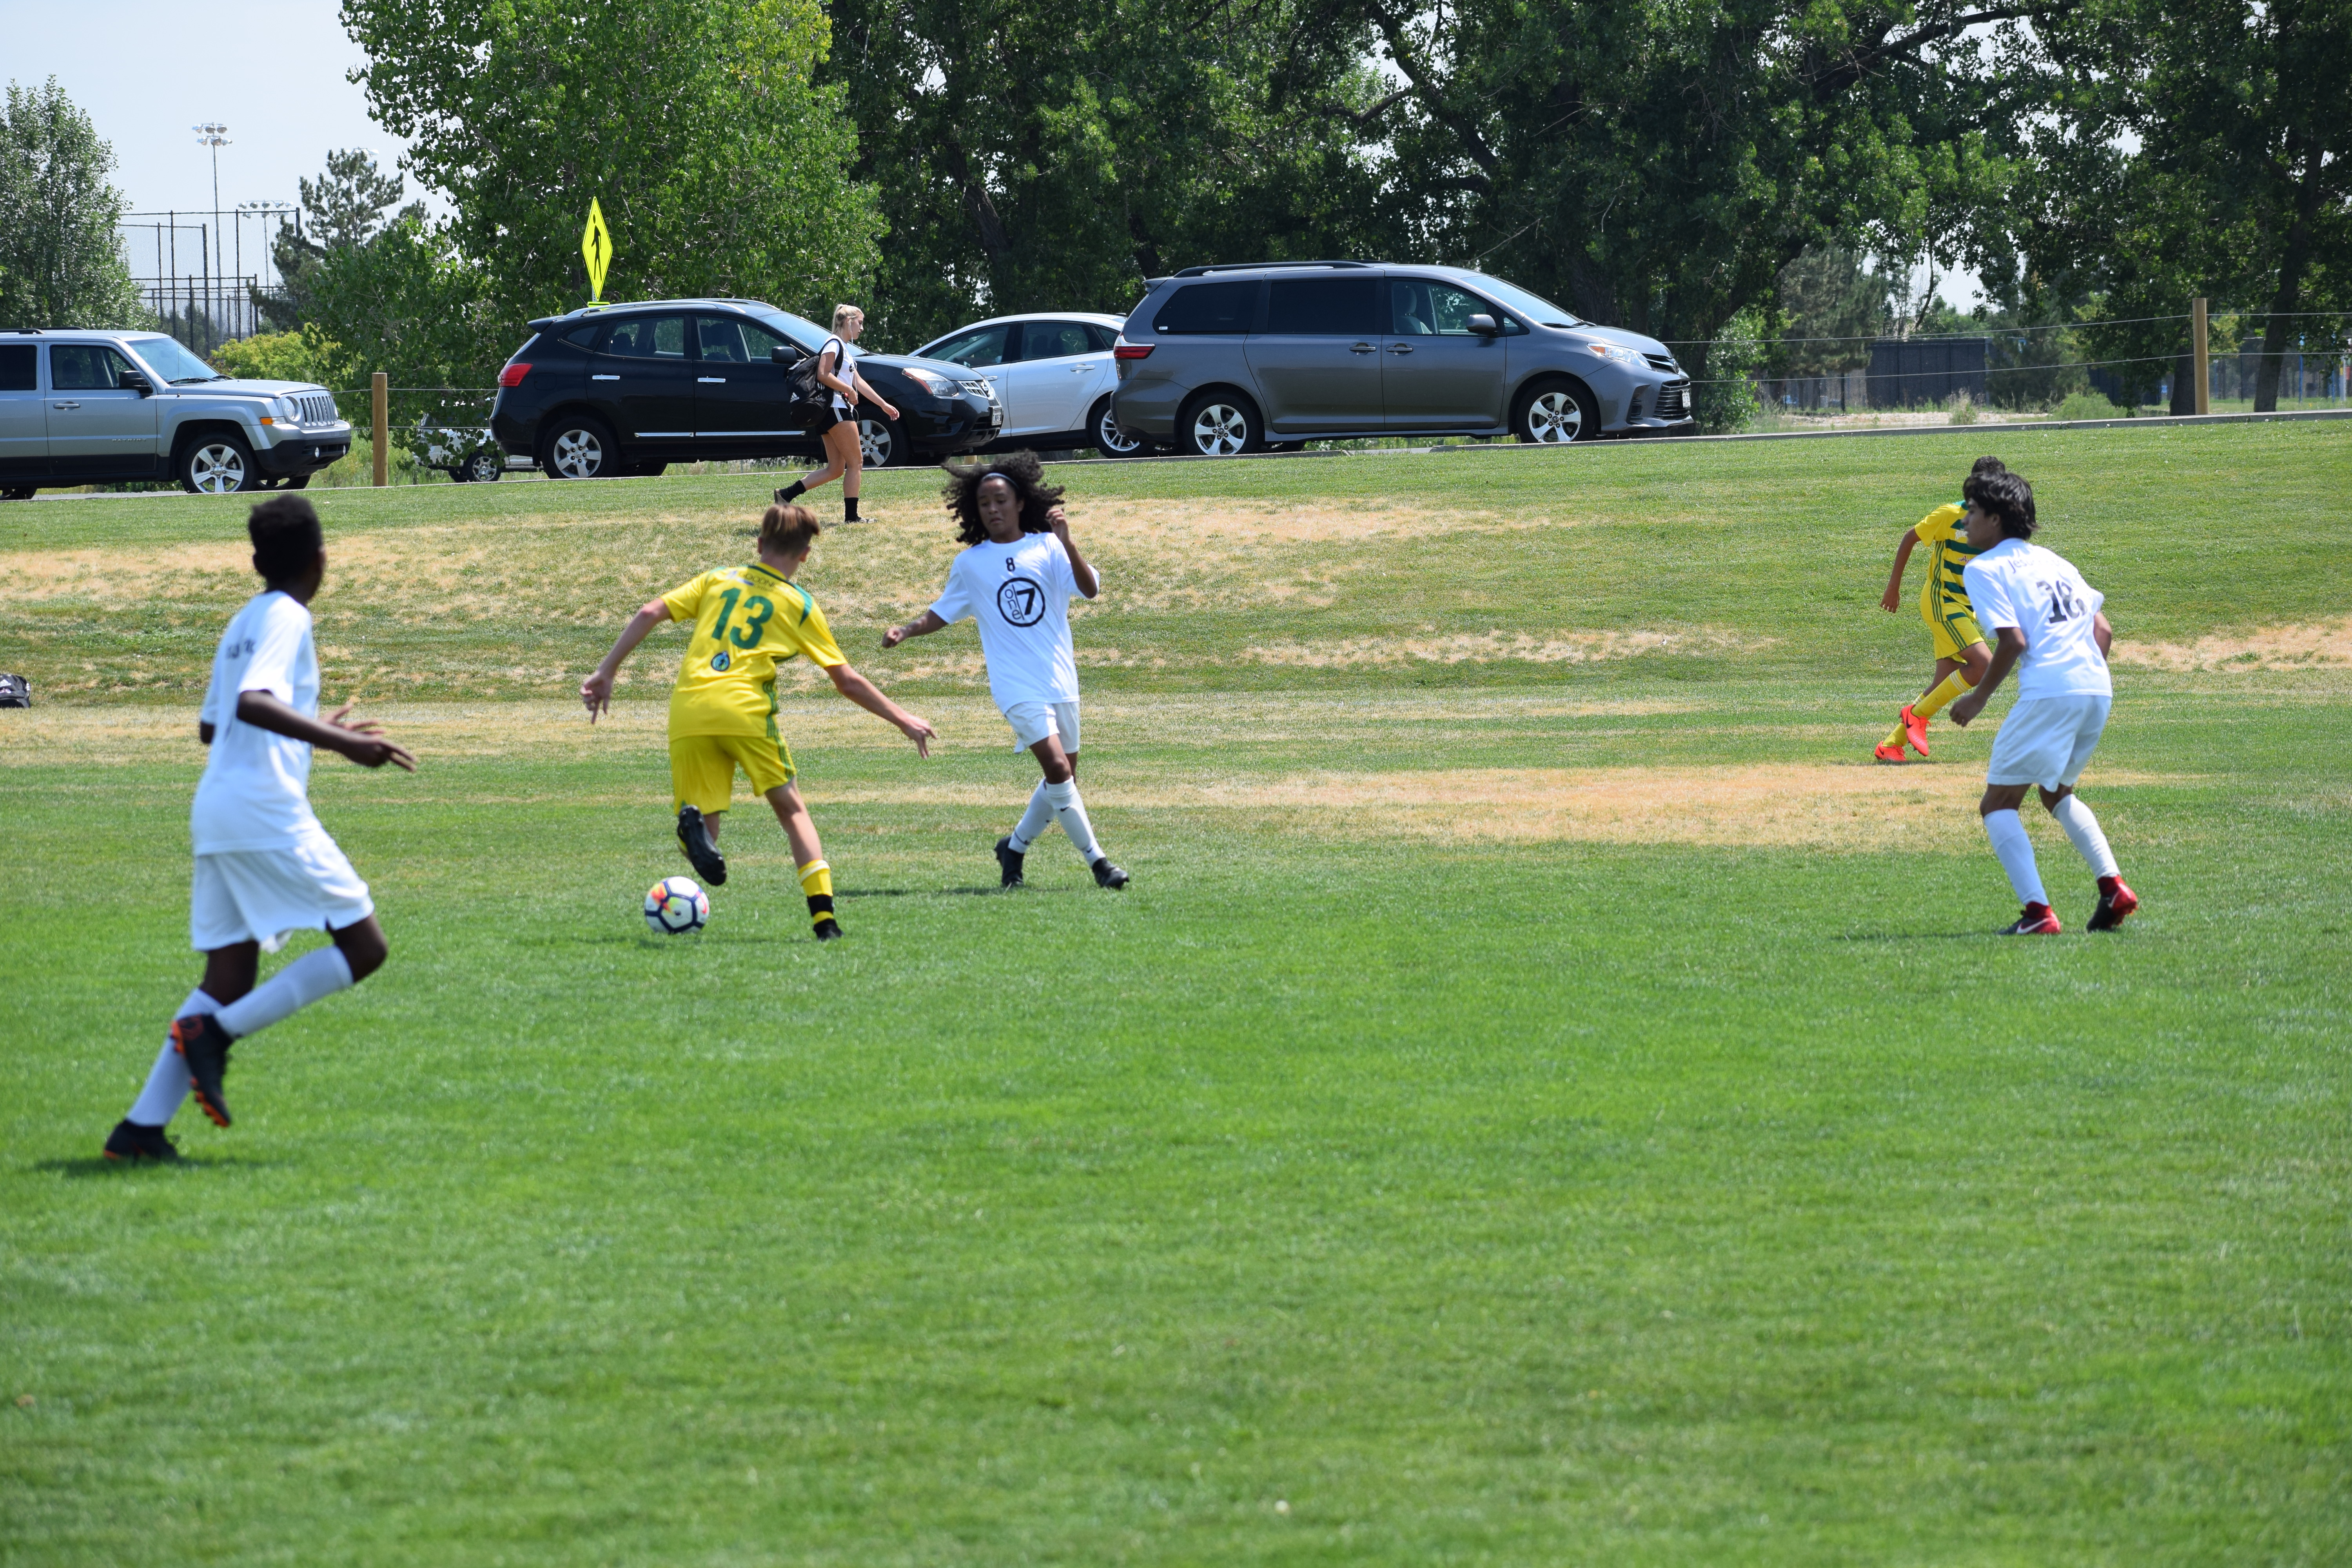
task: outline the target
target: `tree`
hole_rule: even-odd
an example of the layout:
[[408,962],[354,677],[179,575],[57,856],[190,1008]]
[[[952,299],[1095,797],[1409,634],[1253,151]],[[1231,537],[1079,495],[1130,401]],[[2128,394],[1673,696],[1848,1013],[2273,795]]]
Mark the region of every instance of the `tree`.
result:
[[342,22],[370,58],[352,77],[365,89],[375,119],[412,142],[404,167],[449,199],[456,216],[436,237],[456,274],[435,261],[428,294],[457,274],[477,278],[491,317],[512,331],[529,318],[577,306],[590,298],[579,242],[592,197],[599,201],[615,239],[606,298],[753,295],[806,310],[829,308],[871,269],[878,225],[871,196],[845,173],[855,146],[838,90],[810,80],[829,43],[826,21],[815,0],[606,0],[588,7],[561,0],[344,0]]
[[2252,311],[2264,324],[2255,408],[2274,409],[2282,360],[2310,304],[2352,304],[2352,126],[2341,101],[2352,71],[2352,5],[2344,0],[2089,0],[2040,29],[2048,61],[2048,98],[2059,110],[2021,140],[2035,156],[2018,228],[2025,264],[2079,290],[2102,292],[2109,316],[2159,319],[2098,331],[2092,340],[2101,357],[2138,359],[2128,382],[2145,391],[2186,342],[2180,318],[2193,295]]
[[[307,226],[282,225],[272,241],[273,258],[283,286],[282,298],[255,292],[255,303],[262,317],[281,331],[290,331],[310,318],[313,269],[332,252],[367,245],[385,226],[390,211],[404,194],[404,181],[398,174],[383,174],[374,154],[361,148],[329,152],[325,169],[318,180],[299,179],[301,216],[309,219]],[[424,220],[425,205],[413,202],[401,214]]]
[[1763,308],[1766,337],[1778,337],[1778,278],[1811,245],[1835,242],[1889,255],[1931,254],[1948,262],[1979,259],[1977,213],[1996,201],[2011,173],[1985,133],[2002,106],[1991,91],[2000,52],[2017,47],[2016,23],[2062,0],[1966,5],[1962,0],[1696,0],[1678,5],[1570,5],[1559,0],[1469,0],[1422,10],[1375,0],[1322,0],[1336,26],[1360,19],[1399,82],[1378,120],[1388,192],[1432,258],[1478,262],[1601,322],[1631,326],[1687,346],[1686,363],[1704,375],[1708,340],[1744,306]]
[[820,76],[843,87],[858,134],[857,174],[875,184],[892,232],[878,268],[871,331],[909,347],[976,315],[1046,309],[1127,310],[1147,278],[1204,261],[1403,253],[1412,237],[1382,209],[1380,188],[1352,121],[1381,96],[1361,26],[1330,23],[1301,0],[835,0],[835,48]]
[[0,321],[30,326],[133,327],[151,323],[121,244],[118,226],[128,202],[107,178],[115,163],[110,144],[100,139],[89,118],[72,102],[53,78],[38,89],[9,85],[0,118]]

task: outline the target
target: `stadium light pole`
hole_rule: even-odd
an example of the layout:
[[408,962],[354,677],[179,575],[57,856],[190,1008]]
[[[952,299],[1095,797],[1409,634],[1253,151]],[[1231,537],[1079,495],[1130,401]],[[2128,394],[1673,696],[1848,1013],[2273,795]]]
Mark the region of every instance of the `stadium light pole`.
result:
[[[215,205],[213,209],[213,237],[216,240],[220,225],[221,212],[218,178],[218,150],[223,146],[231,144],[226,133],[230,128],[224,122],[205,121],[192,128],[197,132],[198,144],[207,146],[211,151]],[[217,297],[207,300],[208,313],[216,315],[218,305]]]
[[[284,215],[295,210],[292,205],[282,201],[257,200],[238,204],[238,212],[242,214],[250,213],[266,220],[270,216],[278,216],[282,226]],[[266,265],[274,264],[274,257],[266,251]],[[268,235],[265,227],[265,238]]]

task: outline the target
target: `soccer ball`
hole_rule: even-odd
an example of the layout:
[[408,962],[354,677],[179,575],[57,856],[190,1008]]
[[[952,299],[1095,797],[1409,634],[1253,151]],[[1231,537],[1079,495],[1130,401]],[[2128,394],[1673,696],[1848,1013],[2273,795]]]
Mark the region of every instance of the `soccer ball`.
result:
[[644,900],[644,916],[650,929],[657,934],[677,935],[702,930],[710,914],[709,898],[695,881],[683,876],[672,876],[653,886]]

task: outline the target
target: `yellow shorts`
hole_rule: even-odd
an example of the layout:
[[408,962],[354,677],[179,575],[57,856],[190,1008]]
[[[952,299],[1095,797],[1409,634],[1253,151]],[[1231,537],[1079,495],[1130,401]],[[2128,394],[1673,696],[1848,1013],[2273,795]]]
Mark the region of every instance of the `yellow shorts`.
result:
[[1962,605],[1946,602],[1937,605],[1926,617],[1930,627],[1937,658],[1958,660],[1968,647],[1987,641],[1969,608]]
[[675,806],[691,804],[707,815],[725,812],[730,807],[735,773],[740,765],[755,793],[762,795],[774,788],[793,783],[796,771],[787,746],[779,739],[745,735],[672,737],[669,742]]

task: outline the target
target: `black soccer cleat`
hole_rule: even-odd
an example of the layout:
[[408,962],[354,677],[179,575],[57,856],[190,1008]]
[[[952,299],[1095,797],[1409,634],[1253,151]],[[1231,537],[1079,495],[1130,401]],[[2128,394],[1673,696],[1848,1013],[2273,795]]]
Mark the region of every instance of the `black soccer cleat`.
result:
[[1007,836],[999,839],[993,848],[1001,871],[1001,888],[1008,889],[1024,886],[1025,853],[1011,849],[1011,837]]
[[814,940],[821,943],[842,939],[844,932],[838,922],[830,916],[815,921],[813,928]]
[[716,847],[702,815],[697,806],[688,805],[680,808],[677,820],[677,836],[691,864],[707,885],[714,887],[724,885],[728,876],[726,861]]
[[1098,887],[1112,889],[1123,889],[1130,880],[1128,873],[1105,857],[1094,861],[1091,868]]
[[132,1163],[143,1160],[168,1163],[180,1161],[181,1155],[162,1127],[139,1125],[125,1119],[118,1123],[106,1141],[102,1153],[108,1160]]
[[199,1013],[174,1019],[170,1027],[171,1036],[191,1075],[191,1093],[205,1114],[219,1127],[228,1128],[233,1121],[223,1094],[223,1082],[229,1062],[229,1048],[233,1038],[213,1015]]

